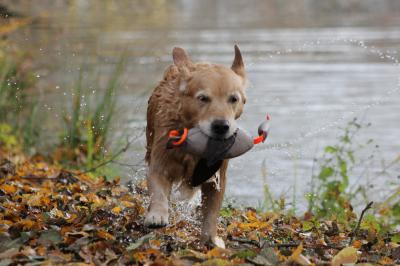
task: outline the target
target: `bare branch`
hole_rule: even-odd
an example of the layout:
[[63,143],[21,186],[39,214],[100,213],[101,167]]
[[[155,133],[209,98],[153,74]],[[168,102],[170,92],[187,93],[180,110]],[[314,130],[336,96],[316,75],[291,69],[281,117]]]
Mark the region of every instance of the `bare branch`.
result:
[[373,201],[370,201],[362,211],[358,221],[357,225],[352,234],[350,238],[349,244],[351,244],[353,240],[357,235],[360,227],[360,225],[365,214],[367,210],[369,210],[372,206],[373,205]]

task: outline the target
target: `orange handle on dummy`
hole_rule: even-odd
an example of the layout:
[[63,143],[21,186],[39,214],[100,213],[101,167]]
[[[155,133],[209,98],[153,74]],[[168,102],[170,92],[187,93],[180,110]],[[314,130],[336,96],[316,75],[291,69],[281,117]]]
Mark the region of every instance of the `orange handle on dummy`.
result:
[[259,136],[253,139],[253,144],[255,144],[255,145],[260,143],[264,141],[264,136],[262,135]]
[[169,134],[169,138],[180,137],[177,141],[172,142],[172,145],[177,146],[183,144],[186,139],[188,135],[188,129],[184,127],[182,136],[181,137],[179,131],[175,130],[170,131]]

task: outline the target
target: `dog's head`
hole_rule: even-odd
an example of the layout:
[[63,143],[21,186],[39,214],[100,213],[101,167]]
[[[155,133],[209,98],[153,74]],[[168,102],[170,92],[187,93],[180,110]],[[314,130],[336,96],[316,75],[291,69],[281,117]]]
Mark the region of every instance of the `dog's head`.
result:
[[180,73],[179,84],[178,88],[181,99],[181,111],[186,124],[192,127],[199,126],[202,131],[210,137],[221,138],[228,138],[237,130],[236,119],[241,115],[246,100],[245,89],[247,81],[242,57],[239,48],[235,44],[235,56],[231,67],[229,68],[221,65],[208,63],[193,63],[182,48],[174,48],[173,53],[174,64],[178,69]]

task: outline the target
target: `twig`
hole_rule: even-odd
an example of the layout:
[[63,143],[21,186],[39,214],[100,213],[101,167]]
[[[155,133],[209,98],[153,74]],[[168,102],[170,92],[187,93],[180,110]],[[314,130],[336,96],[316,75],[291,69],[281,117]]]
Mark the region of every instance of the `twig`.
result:
[[[230,236],[227,238],[231,241],[233,241],[246,244],[250,244],[255,246],[259,248],[283,248],[298,247],[300,244],[300,242],[284,243],[270,243],[266,242],[262,245],[258,242],[257,241],[248,239]],[[345,246],[326,245],[326,248],[342,250]],[[304,244],[304,248],[308,248],[315,249],[316,247],[317,246],[313,245]]]
[[350,238],[349,244],[351,244],[355,236],[357,236],[360,226],[360,225],[365,214],[367,210],[369,210],[372,206],[373,205],[373,201],[371,201],[371,203],[370,201],[362,211],[358,221],[357,225],[352,234]]
[[257,247],[260,247],[260,243],[254,240],[247,239],[243,238],[233,237],[235,236],[230,236],[229,235],[228,240],[237,242],[242,243],[249,244],[253,245]]
[[101,167],[107,164],[112,162],[123,153],[127,151],[132,143],[135,139],[129,140],[128,138],[127,141],[126,145],[112,156],[107,160],[102,162],[95,166],[89,169],[84,171],[83,173],[85,174],[86,173],[92,172]]
[[296,242],[294,243],[267,243],[264,245],[262,246],[265,247],[270,247],[285,248],[296,247],[300,245],[301,244]]

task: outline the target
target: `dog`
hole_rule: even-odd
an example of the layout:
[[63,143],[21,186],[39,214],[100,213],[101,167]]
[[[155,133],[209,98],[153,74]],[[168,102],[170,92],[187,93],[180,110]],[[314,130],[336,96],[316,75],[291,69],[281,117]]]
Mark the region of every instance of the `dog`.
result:
[[[244,64],[239,47],[235,44],[234,49],[235,53],[233,62],[230,68],[222,65],[210,63],[194,63],[183,48],[175,47],[172,52],[173,62],[165,71],[163,79],[154,90],[148,101],[146,136],[147,143],[145,159],[148,165],[147,183],[151,199],[144,222],[145,226],[152,228],[162,227],[168,225],[169,215],[168,206],[173,183],[180,182],[179,190],[190,196],[191,192],[196,190],[190,185],[190,179],[199,160],[196,156],[185,153],[179,149],[166,149],[169,131],[177,129],[199,127],[203,133],[210,137],[219,138],[228,138],[233,135],[237,128],[236,120],[242,114],[246,99],[246,87],[247,81]],[[201,242],[208,245],[224,247],[224,242],[217,235],[217,221],[225,190],[228,160],[224,160],[216,175],[218,175],[219,183],[206,182],[201,184],[202,202],[202,211]]]

